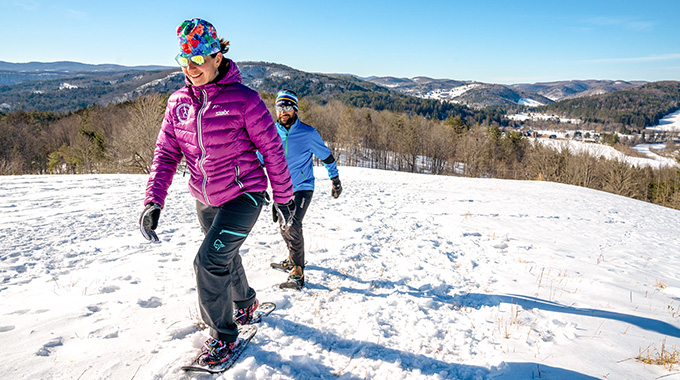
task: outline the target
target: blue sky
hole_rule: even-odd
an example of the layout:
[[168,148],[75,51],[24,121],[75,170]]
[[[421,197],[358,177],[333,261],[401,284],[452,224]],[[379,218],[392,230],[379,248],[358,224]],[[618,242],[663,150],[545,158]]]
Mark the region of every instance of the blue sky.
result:
[[228,56],[237,61],[262,61],[279,63],[304,71],[326,73],[349,73],[362,76],[427,77],[499,83],[526,83],[580,79],[643,80],[680,80],[680,0],[618,1],[457,1],[453,0],[431,1],[329,1],[323,0],[263,1],[132,1],[0,0],[0,15],[5,33],[0,39],[0,60],[12,62],[49,62],[65,60],[96,64],[111,63],[126,65],[173,65],[177,48],[175,28],[184,19],[199,17],[213,22],[221,36],[233,42]]

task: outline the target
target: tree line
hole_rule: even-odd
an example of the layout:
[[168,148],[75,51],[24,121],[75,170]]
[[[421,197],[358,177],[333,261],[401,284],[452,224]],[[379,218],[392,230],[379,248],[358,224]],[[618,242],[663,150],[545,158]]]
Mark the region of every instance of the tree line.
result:
[[[606,159],[595,154],[574,154],[567,149],[555,150],[530,140],[510,129],[504,131],[502,125],[490,118],[478,120],[476,114],[451,115],[442,120],[409,112],[351,106],[339,100],[319,102],[302,98],[300,104],[300,116],[303,121],[316,127],[341,165],[356,166],[421,173],[526,180],[545,180],[586,187],[680,209],[680,171],[676,168],[635,167],[623,161]],[[0,114],[0,174],[149,173],[156,140],[168,95],[149,94],[125,103],[91,107],[67,114],[38,111]],[[275,95],[261,94],[272,112]]]

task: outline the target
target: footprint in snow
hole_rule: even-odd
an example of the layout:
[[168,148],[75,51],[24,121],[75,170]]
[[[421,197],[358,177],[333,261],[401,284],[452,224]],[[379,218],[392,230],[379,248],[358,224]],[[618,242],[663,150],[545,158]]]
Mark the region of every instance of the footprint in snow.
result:
[[160,299],[156,297],[152,297],[147,300],[138,300],[138,305],[143,308],[156,308],[162,306],[162,303]]
[[120,290],[120,287],[115,285],[110,285],[112,286],[106,286],[101,288],[99,292],[102,294],[112,293],[117,291]]
[[40,349],[36,353],[37,356],[49,356],[51,353],[53,348],[56,347],[61,346],[63,345],[63,341],[61,337],[58,337],[47,343]]
[[83,317],[87,317],[92,315],[102,310],[99,306],[95,305],[92,305],[87,307],[88,313],[84,314]]

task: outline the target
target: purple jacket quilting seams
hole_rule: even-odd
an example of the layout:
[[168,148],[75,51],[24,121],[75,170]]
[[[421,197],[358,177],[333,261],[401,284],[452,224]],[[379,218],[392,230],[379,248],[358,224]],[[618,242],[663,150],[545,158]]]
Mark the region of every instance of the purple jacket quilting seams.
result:
[[182,156],[186,156],[187,168],[190,173],[189,187],[191,195],[205,205],[219,206],[247,192],[258,192],[267,190],[267,177],[256,156],[256,150],[262,154],[273,193],[273,200],[278,203],[287,203],[293,195],[291,181],[281,140],[269,111],[257,92],[242,84],[240,71],[234,62],[225,58],[228,64],[228,69],[225,75],[206,85],[194,86],[186,79],[187,85],[169,97],[163,122],[158,136],[144,203],[156,202],[163,208],[167,192]]

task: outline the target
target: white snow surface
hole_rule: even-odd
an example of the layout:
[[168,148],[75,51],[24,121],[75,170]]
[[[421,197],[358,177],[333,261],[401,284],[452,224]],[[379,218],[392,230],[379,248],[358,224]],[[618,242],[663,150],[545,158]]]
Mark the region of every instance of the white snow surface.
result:
[[676,132],[680,131],[680,110],[663,117],[660,121],[658,125],[653,127],[647,129],[661,131],[665,131]]
[[432,99],[450,101],[455,101],[456,98],[461,96],[467,92],[482,85],[478,83],[473,83],[471,84],[464,85],[445,90],[441,89],[435,90],[425,93],[420,94],[416,94],[416,96],[426,99]]
[[580,124],[583,122],[579,119],[563,118],[556,115],[551,115],[539,113],[529,112],[531,113],[519,113],[508,115],[506,115],[509,119],[521,121],[530,120],[547,120],[558,123],[563,123]]
[[520,101],[519,99],[518,104],[532,107],[536,107],[544,105],[544,104],[537,101],[533,99],[529,98],[520,98]]
[[286,275],[268,267],[288,255],[267,207],[240,251],[250,280],[261,301],[274,301],[279,308],[263,320],[256,335],[235,367],[221,375],[187,375],[179,368],[194,356],[207,335],[197,327],[197,299],[192,261],[203,238],[184,177],[176,176],[157,230],[161,243],[148,243],[137,230],[147,175],[0,176],[0,271],[3,277],[0,286],[0,379],[546,379],[651,379],[680,376],[678,369],[642,363],[634,358],[662,349],[672,352],[680,345],[680,211],[593,190],[555,183],[434,176],[340,166],[343,192],[338,200],[330,198],[330,183],[322,166],[316,169],[317,189],[305,219],[307,285],[301,292],[278,290]]
[[564,139],[530,138],[560,151],[567,149],[576,154],[587,153],[596,157],[605,157],[606,159],[622,161],[634,166],[658,168],[667,167],[675,167],[679,166],[676,160],[656,154],[649,149],[650,144],[639,144],[636,150],[648,157],[636,157],[627,155],[611,146],[598,143],[583,141]]
[[78,87],[79,86],[68,84],[70,83],[63,82],[65,83],[60,84],[59,88],[60,90],[67,89],[77,89]]

